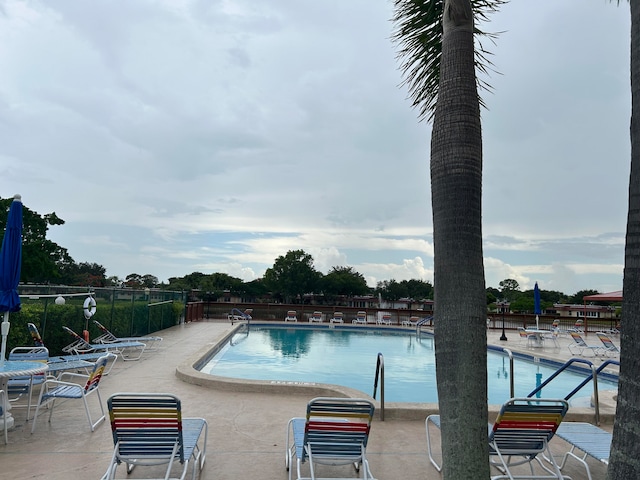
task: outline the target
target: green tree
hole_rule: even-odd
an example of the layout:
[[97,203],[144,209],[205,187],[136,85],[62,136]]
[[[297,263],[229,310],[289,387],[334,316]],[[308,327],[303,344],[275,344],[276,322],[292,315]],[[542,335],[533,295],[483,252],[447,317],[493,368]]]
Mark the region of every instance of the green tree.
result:
[[632,103],[630,136],[631,142],[631,169],[629,181],[629,192],[624,271],[620,345],[620,370],[617,406],[614,424],[612,445],[607,475],[608,480],[634,480],[640,478],[640,444],[638,432],[640,432],[640,118],[640,39],[640,0],[630,0],[631,22],[631,99]]
[[443,478],[459,480],[488,478],[490,473],[487,452],[488,436],[487,430],[486,301],[482,244],[482,143],[479,99],[476,72],[477,52],[474,45],[475,20],[484,19],[503,2],[499,0],[396,0],[394,20],[398,27],[393,37],[402,44],[403,70],[415,105],[420,105],[422,117],[433,114],[433,126],[431,142],[431,181],[434,249],[435,325],[436,369],[442,430]]
[[384,300],[389,301],[396,301],[402,298],[408,298],[408,290],[406,285],[396,281],[395,279],[391,279],[378,282],[376,288],[375,292],[381,296]]
[[502,299],[511,300],[515,300],[520,292],[520,286],[518,282],[514,279],[506,279],[499,282],[499,284],[501,291]]
[[568,299],[572,304],[582,304],[584,301],[584,297],[586,296],[595,295],[599,293],[601,293],[596,290],[592,290],[586,289],[588,290],[583,290],[579,291],[574,295]]
[[266,270],[264,277],[265,284],[270,289],[273,294],[278,294],[282,295],[285,302],[290,303],[294,300],[301,300],[303,294],[310,293],[317,289],[321,274],[314,269],[312,256],[301,250],[288,251],[285,256],[279,256],[275,261],[273,267]]
[[370,290],[363,275],[356,271],[351,267],[334,266],[331,271],[320,280],[320,288],[326,298],[330,299],[340,295],[363,295],[369,293]]

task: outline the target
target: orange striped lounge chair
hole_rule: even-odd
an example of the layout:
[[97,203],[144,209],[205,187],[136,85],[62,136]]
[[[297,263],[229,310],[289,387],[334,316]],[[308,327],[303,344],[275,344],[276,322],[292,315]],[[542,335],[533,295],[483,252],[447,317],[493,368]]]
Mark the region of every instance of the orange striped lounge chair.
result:
[[[112,458],[103,480],[115,479],[117,467],[124,463],[127,468],[127,475],[137,466],[167,465],[165,479],[174,478],[184,479],[188,471],[189,463],[193,459],[192,479],[196,479],[196,473],[202,470],[206,457],[208,425],[204,418],[182,418],[181,401],[175,395],[164,393],[116,393],[109,398],[107,403],[114,447]],[[172,470],[178,471],[180,476],[172,476]]]
[[365,311],[358,311],[355,318],[352,321],[353,324],[362,324],[366,325],[367,323],[367,315]]
[[323,321],[322,312],[318,311],[314,311],[312,315],[309,316],[309,323],[317,322],[319,323],[323,323]]
[[[563,475],[549,448],[549,442],[555,435],[568,409],[568,402],[562,399],[514,398],[507,401],[502,407],[495,422],[489,429],[489,452],[491,465],[502,473],[492,477],[493,480],[502,479],[561,479],[570,478]],[[431,462],[437,470],[441,472],[441,465],[435,457],[431,436],[434,427],[440,429],[440,415],[429,415],[425,421],[428,453]],[[512,473],[513,466],[529,464],[530,473]],[[538,457],[544,457],[544,462]]]
[[284,319],[285,322],[297,322],[297,312],[293,310],[289,310],[286,315]]
[[330,318],[330,323],[344,323],[344,316],[343,312],[334,312],[334,313],[331,319]]
[[[353,464],[357,471],[361,472],[361,478],[373,480],[366,452],[375,405],[365,399],[318,397],[308,402],[306,417],[294,417],[288,423],[287,428],[285,466],[289,473],[289,480],[292,479],[293,464],[295,459],[297,475],[296,480],[317,479],[315,469],[318,464],[335,466]],[[307,461],[309,465],[310,477],[302,475],[302,465]]]

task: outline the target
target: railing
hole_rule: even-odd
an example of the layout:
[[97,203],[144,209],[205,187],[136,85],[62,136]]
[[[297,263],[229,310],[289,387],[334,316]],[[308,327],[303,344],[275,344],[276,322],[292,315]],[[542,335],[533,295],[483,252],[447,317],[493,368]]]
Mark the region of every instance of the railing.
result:
[[507,354],[509,358],[510,372],[509,379],[510,377],[510,398],[514,398],[515,396],[515,389],[514,370],[515,372],[514,365],[514,359],[513,354],[511,350],[507,348],[503,348],[503,352]]
[[599,398],[598,393],[597,376],[607,365],[621,365],[618,361],[611,359],[605,360],[597,369],[590,360],[579,358],[572,358],[565,363],[539,386],[530,393],[527,397],[531,397],[540,391],[561,373],[574,363],[582,363],[588,365],[591,369],[591,375],[584,380],[565,397],[565,400],[569,400],[574,395],[591,380],[593,379],[594,397],[595,421],[596,425],[600,425]]
[[416,322],[416,334],[418,337],[421,336],[422,332],[422,327],[428,325],[426,324],[430,324],[434,317],[430,316],[429,317],[425,317],[421,319]]
[[378,353],[377,358],[376,369],[374,383],[373,394],[372,396],[375,400],[378,385],[378,381],[380,378],[380,417],[381,421],[384,421],[384,358],[382,353]]

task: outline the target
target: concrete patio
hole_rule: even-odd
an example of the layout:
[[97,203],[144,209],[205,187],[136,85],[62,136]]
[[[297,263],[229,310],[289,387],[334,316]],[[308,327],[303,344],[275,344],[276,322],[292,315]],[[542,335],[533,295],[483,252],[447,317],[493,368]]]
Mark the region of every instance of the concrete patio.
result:
[[[200,479],[222,480],[244,478],[287,479],[284,463],[286,424],[290,417],[303,415],[307,402],[313,395],[306,391],[293,388],[275,390],[227,386],[196,385],[204,382],[190,366],[234,328],[226,321],[205,321],[176,326],[157,333],[165,338],[157,351],[145,353],[139,361],[125,362],[119,361],[100,385],[103,404],[111,393],[127,391],[148,392],[169,392],[181,397],[184,416],[205,417],[209,424],[207,459]],[[111,458],[113,444],[109,425],[105,422],[91,434],[81,402],[68,402],[57,407],[51,423],[47,422],[48,412],[42,412],[34,434],[30,434],[31,422],[26,422],[26,409],[12,409],[17,425],[9,434],[9,445],[0,444],[0,468],[4,479],[45,478],[54,480],[101,478]],[[426,451],[424,419],[433,406],[415,405],[395,410],[391,404],[383,422],[378,417],[374,420],[368,451],[372,473],[379,479],[440,479],[440,474],[430,465]],[[571,357],[567,347],[568,338],[560,338],[560,347],[546,346],[534,352],[519,340],[517,332],[508,330],[508,342],[500,342],[500,330],[488,330],[488,342],[495,345],[504,344],[513,350],[563,360]],[[605,396],[602,400],[602,428],[610,430],[614,406],[612,400]],[[569,420],[593,421],[593,409],[571,408]],[[585,469],[574,461],[563,470],[574,479],[586,478]],[[589,458],[589,463],[594,480],[604,478],[607,467]],[[133,471],[129,478],[146,478],[162,470],[144,467]],[[551,444],[557,453],[568,450],[568,444],[556,437]],[[355,471],[345,466],[342,475],[355,478]],[[89,397],[93,412],[98,412],[97,397]],[[120,467],[119,476],[126,476],[125,469]],[[590,341],[597,340],[595,335],[588,335]],[[326,474],[336,473],[334,468]]]

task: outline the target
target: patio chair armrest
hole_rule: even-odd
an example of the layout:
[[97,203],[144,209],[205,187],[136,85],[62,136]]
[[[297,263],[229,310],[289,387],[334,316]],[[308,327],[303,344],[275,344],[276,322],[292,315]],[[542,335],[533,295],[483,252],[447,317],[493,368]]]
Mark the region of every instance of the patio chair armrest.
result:
[[47,379],[44,384],[44,385],[49,386],[49,385],[60,386],[69,386],[78,387],[82,388],[84,386],[77,383],[71,382],[62,381],[57,379]]

